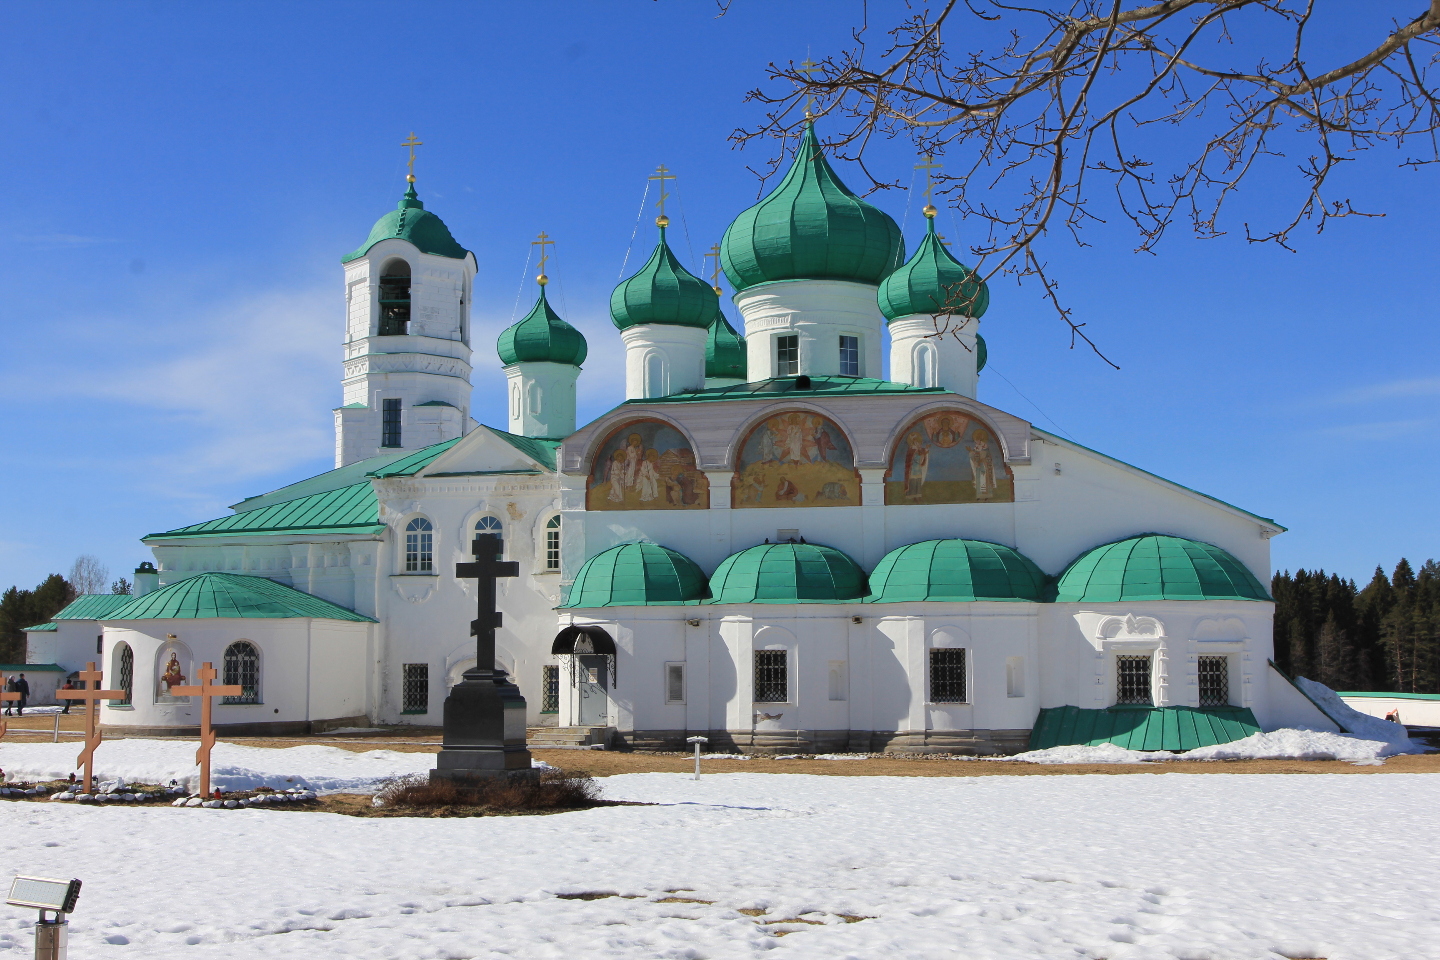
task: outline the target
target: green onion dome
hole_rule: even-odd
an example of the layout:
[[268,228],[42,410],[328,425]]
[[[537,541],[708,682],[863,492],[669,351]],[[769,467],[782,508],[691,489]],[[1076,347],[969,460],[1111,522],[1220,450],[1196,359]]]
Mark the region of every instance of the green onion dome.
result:
[[425,210],[412,182],[396,208],[383,216],[375,223],[365,243],[341,260],[344,264],[364,256],[375,244],[387,239],[404,239],[424,253],[462,260],[469,255],[468,251],[455,241],[448,228],[434,213]]
[[978,319],[985,313],[989,303],[989,292],[986,284],[976,279],[973,271],[955,260],[936,233],[934,217],[927,217],[927,235],[914,255],[881,283],[878,295],[879,306],[887,321],[918,314],[948,314]]
[[977,333],[975,338],[976,342],[975,348],[977,365],[976,367],[977,373],[983,370],[988,362],[988,347],[983,337]]
[[737,291],[765,282],[798,279],[831,279],[877,284],[904,261],[904,238],[891,216],[856,196],[842,183],[830,167],[816,139],[813,124],[807,123],[791,169],[776,189],[756,205],[739,215],[728,228],[721,243],[721,260],[724,271]]
[[1047,577],[1033,562],[1012,548],[991,542],[962,539],[939,539],[912,544],[892,551],[882,558],[871,576],[871,593],[866,602],[943,601],[1043,601]]
[[1107,602],[1153,600],[1272,600],[1265,589],[1249,570],[1225,550],[1211,544],[1165,535],[1145,534],[1095,548],[1081,555],[1059,576],[1055,602]]
[[718,309],[718,296],[709,284],[689,272],[681,265],[668,246],[663,224],[660,228],[660,239],[650,258],[637,273],[620,284],[612,294],[610,307],[613,321],[618,329],[644,324],[660,324],[708,328]]
[[705,360],[705,377],[746,380],[748,367],[745,340],[739,336],[721,311],[717,311],[708,331]]
[[716,569],[711,579],[712,603],[800,603],[861,601],[868,591],[866,575],[856,562],[843,552],[827,546],[789,542],[755,546],[726,558]]
[[676,605],[696,602],[709,596],[704,573],[691,559],[676,551],[650,542],[634,542],[611,547],[588,559],[579,570],[564,607],[591,607],[645,605]]
[[584,336],[560,317],[548,303],[543,284],[535,306],[526,317],[502,331],[497,342],[497,351],[503,364],[508,365],[519,362],[552,362],[580,366],[587,356],[588,348]]

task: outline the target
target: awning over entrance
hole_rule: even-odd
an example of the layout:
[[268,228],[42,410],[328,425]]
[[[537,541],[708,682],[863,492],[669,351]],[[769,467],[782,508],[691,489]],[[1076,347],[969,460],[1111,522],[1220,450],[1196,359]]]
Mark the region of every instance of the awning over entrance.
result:
[[571,625],[560,631],[552,645],[552,655],[582,655],[595,654],[616,656],[615,642],[608,632],[599,626],[589,625]]

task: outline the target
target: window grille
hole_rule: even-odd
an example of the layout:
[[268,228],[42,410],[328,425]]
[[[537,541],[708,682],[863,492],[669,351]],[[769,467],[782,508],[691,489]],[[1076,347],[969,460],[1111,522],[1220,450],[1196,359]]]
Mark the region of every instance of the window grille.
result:
[[559,665],[543,665],[542,670],[542,691],[540,712],[545,714],[558,713],[559,701]]
[[411,314],[411,281],[408,265],[398,262],[393,262],[386,267],[387,275],[381,277],[379,285],[380,335],[405,335]]
[[787,650],[757,650],[755,654],[754,702],[788,702],[788,677]]
[[474,531],[477,536],[483,534],[493,535],[501,539],[500,551],[497,555],[497,559],[502,558],[504,552],[503,529],[502,523],[498,518],[491,516],[480,517],[475,526]]
[[405,572],[433,572],[433,528],[430,522],[423,517],[412,519],[406,528]]
[[966,651],[962,648],[931,648],[930,653],[930,703],[966,703]]
[[799,371],[799,358],[798,335],[784,335],[775,337],[776,353],[776,376],[780,377],[797,375]]
[[1211,707],[1226,706],[1230,704],[1228,684],[1228,656],[1200,656],[1198,660],[1199,702],[1200,707]]
[[859,338],[855,336],[839,336],[840,375],[845,376],[859,377],[860,373]]
[[223,683],[229,685],[238,685],[242,687],[242,693],[237,696],[227,696],[222,699],[223,704],[257,704],[261,702],[259,695],[259,652],[249,641],[238,641],[229,645],[224,652],[223,671]]
[[1117,657],[1117,689],[1116,704],[1152,705],[1151,682],[1151,657],[1147,655],[1122,655]]
[[666,663],[665,668],[666,691],[665,698],[667,703],[683,703],[685,699],[685,663]]
[[402,446],[401,431],[401,399],[382,399],[382,447],[388,447],[397,448]]
[[424,663],[403,664],[402,705],[402,714],[422,714],[428,712],[429,687],[428,682],[428,664]]
[[118,644],[116,663],[117,667],[116,688],[124,691],[123,699],[110,701],[110,705],[128,705],[132,704],[133,684],[133,651],[127,643],[122,642]]
[[561,570],[560,536],[561,518],[557,515],[547,521],[545,532],[545,568],[548,572]]

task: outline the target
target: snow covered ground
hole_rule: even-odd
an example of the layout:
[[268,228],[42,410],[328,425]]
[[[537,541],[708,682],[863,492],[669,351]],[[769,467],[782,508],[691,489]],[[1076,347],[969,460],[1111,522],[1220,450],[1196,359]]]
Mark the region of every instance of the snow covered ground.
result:
[[[693,780],[678,774],[634,774],[604,779],[606,796],[657,803],[546,816],[472,819],[365,819],[301,812],[79,807],[61,803],[0,803],[0,866],[9,871],[80,877],[86,882],[72,925],[72,957],[160,960],[220,958],[572,960],[596,958],[944,958],[1109,958],[1113,960],[1272,960],[1279,956],[1359,960],[1440,958],[1440,815],[1434,775],[1195,775],[932,778],[828,777],[734,773]],[[0,907],[0,958],[29,956],[31,913]],[[657,903],[667,895],[714,903]],[[601,900],[564,899],[581,894],[616,893]]]

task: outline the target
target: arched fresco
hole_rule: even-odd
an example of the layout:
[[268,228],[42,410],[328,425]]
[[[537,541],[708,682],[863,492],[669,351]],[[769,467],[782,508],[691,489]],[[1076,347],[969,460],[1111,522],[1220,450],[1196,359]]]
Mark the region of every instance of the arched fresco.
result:
[[1003,453],[993,430],[986,424],[963,412],[940,411],[927,414],[912,423],[902,432],[893,452],[885,483],[885,501],[887,505],[991,502],[1014,502],[1013,474],[1005,463]]
[[602,445],[594,458],[587,486],[587,510],[622,510],[709,509],[708,479],[698,468],[689,440],[672,426],[659,420],[631,421],[613,431]]
[[792,411],[771,416],[753,428],[742,443],[733,480],[733,506],[737,508],[768,507],[857,506],[860,502],[860,478],[855,469],[852,448],[844,432],[828,418],[805,411]]

